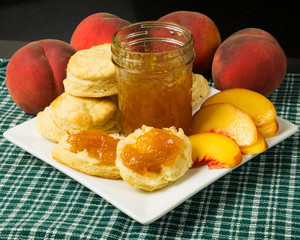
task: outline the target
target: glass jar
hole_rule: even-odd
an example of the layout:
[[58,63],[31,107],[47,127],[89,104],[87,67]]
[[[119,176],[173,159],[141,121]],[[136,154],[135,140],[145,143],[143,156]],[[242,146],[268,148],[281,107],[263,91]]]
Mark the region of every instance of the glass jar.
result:
[[122,131],[125,136],[144,125],[160,128],[173,126],[183,129],[186,135],[190,135],[192,119],[192,66],[195,55],[193,48],[194,46],[194,40],[191,32],[186,27],[172,23],[153,21],[132,24],[122,28],[115,33],[112,39],[112,60],[115,65],[118,88],[118,98]]

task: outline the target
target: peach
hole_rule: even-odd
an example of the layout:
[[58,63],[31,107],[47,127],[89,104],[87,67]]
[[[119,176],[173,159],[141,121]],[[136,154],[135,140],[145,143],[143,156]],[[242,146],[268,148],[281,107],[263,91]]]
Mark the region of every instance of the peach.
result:
[[205,101],[204,101],[202,105],[203,107],[212,104],[224,102],[233,104],[237,107],[246,112],[251,116],[254,121],[255,125],[258,127],[266,126],[274,121],[277,114],[275,107],[270,100],[261,94],[251,90],[240,88],[234,88],[222,91],[210,97]]
[[287,64],[286,55],[278,43],[271,37],[257,30],[242,31],[228,37],[219,47],[215,53],[212,65],[212,78],[216,87],[221,90],[233,88],[246,88],[260,93],[267,96],[274,92],[280,85],[285,76]]
[[258,131],[254,122],[250,116],[245,112],[241,110],[235,106],[229,103],[216,103],[201,108],[195,113],[193,117],[192,128],[192,134],[204,132],[212,132],[221,133],[230,137],[236,141],[239,146],[249,146],[255,143],[258,139]]
[[158,21],[164,21],[173,22],[184,26],[188,28],[192,32],[195,42],[194,48],[196,55],[195,60],[193,64],[193,72],[201,74],[207,72],[211,67],[212,62],[214,54],[217,49],[221,43],[221,37],[218,29],[215,23],[207,16],[203,14],[198,12],[188,11],[177,11],[168,14],[158,19]]
[[242,155],[239,147],[235,141],[229,137],[217,133],[208,132],[204,133],[199,133],[194,135],[188,136],[192,146],[192,158],[194,162],[194,165],[199,165],[203,162],[208,162],[209,169],[232,168],[240,164],[242,160]]
[[242,147],[240,148],[242,153],[243,154],[248,155],[252,155],[260,153],[268,149],[268,145],[263,136],[259,131],[258,134],[258,141],[253,144],[249,146]]
[[77,51],[90,48],[90,47],[99,45],[107,43],[111,43],[112,37],[117,30],[122,27],[130,24],[131,23],[113,14],[107,13],[96,13],[89,16],[82,20],[76,28],[72,35],[70,43]]
[[275,120],[267,125],[263,126],[258,128],[259,132],[263,135],[264,138],[270,138],[275,136],[279,128],[279,126],[277,121],[275,118]]
[[47,106],[58,96],[64,91],[63,81],[66,76],[66,70],[69,59],[76,51],[70,44],[59,40],[51,39],[44,39],[46,40],[35,41],[28,44],[18,50],[11,58],[8,64],[6,74],[6,84],[11,97],[18,107],[29,114],[36,114]]

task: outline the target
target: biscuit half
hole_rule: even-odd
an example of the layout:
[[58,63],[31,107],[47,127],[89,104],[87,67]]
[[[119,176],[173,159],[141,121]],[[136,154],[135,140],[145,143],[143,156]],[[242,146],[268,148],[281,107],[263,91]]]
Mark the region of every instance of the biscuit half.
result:
[[[118,169],[115,164],[115,161],[106,161],[106,159],[101,159],[92,155],[90,155],[88,150],[84,149],[85,150],[77,152],[74,142],[69,142],[69,138],[77,134],[72,134],[70,135],[66,135],[61,139],[57,145],[53,147],[52,152],[52,157],[57,161],[74,169],[87,174],[105,178],[114,179],[120,179],[121,177]],[[107,135],[104,131],[100,134],[105,134],[111,138],[118,139],[117,135]],[[98,132],[102,131],[96,130],[87,130],[89,131]],[[116,148],[113,148],[115,157]],[[91,138],[88,134],[86,138]],[[78,134],[83,133],[84,131],[77,133]],[[108,150],[105,150],[107,154]]]
[[193,77],[192,94],[192,107],[196,106],[201,100],[203,98],[209,93],[210,89],[207,81],[202,75],[193,73]]
[[115,73],[115,68],[111,60],[111,44],[107,43],[102,45],[92,47],[88,49],[78,51],[70,58],[67,67],[67,77],[63,82],[65,91],[75,96],[86,97],[100,97],[111,96],[117,94],[117,85]]
[[131,169],[124,165],[122,157],[125,146],[133,144],[136,144],[138,137],[139,137],[153,129],[153,127],[142,126],[142,128],[138,129],[134,132],[123,139],[118,143],[117,150],[117,154],[116,165],[119,170],[123,180],[132,186],[148,191],[156,190],[164,187],[172,183],[185,174],[187,170],[191,167],[192,163],[191,150],[191,145],[189,140],[182,130],[181,128],[177,131],[175,127],[165,128],[167,130],[181,139],[182,139],[183,143],[178,156],[175,160],[173,165],[161,164],[159,171],[148,171],[142,174]]

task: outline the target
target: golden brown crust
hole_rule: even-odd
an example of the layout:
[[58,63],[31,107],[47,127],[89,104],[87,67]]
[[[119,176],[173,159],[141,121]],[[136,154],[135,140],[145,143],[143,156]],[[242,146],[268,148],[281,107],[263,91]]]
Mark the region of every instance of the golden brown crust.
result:
[[134,144],[137,138],[152,129],[152,127],[143,126],[141,129],[138,129],[133,133],[129,135],[118,143],[117,150],[117,155],[116,164],[124,181],[125,181],[132,186],[148,191],[156,190],[166,186],[172,183],[185,174],[186,171],[190,168],[192,164],[191,149],[191,145],[189,139],[184,134],[182,129],[176,130],[175,127],[166,128],[184,141],[180,154],[175,161],[174,166],[167,166],[162,164],[160,172],[148,172],[142,175],[126,167],[123,163],[122,159],[121,154],[125,146],[129,144]]
[[111,60],[111,44],[104,44],[76,52],[70,59],[67,68],[67,76],[63,83],[66,91],[75,96],[86,97],[98,97],[111,96],[117,94],[117,86],[115,74],[115,69],[113,64]]
[[115,78],[109,79],[102,79],[97,81],[95,80],[90,80],[86,79],[84,80],[74,76],[67,71],[67,77],[63,82],[66,91],[71,94],[75,96],[86,97],[101,97],[110,96],[114,95],[118,93],[117,88],[116,80]]
[[120,128],[118,118],[117,105],[112,99],[108,98],[86,98],[76,97],[69,94],[65,92],[50,104],[52,116],[60,127],[61,127],[70,133],[74,133],[81,130],[94,129],[100,129],[110,133],[116,132],[120,131]]
[[59,142],[62,137],[67,134],[68,134],[68,132],[59,126],[52,117],[51,111],[51,107],[46,107],[43,111],[38,113],[35,122],[35,127],[38,132],[45,137],[54,142]]
[[78,132],[82,130],[97,129],[105,131],[107,133],[116,133],[120,132],[121,128],[119,119],[119,115],[116,102],[110,98],[87,98],[75,97],[65,92],[57,98],[47,107],[42,112],[38,113],[35,124],[36,130],[41,134],[54,142],[59,142],[62,137],[66,134],[70,134]]

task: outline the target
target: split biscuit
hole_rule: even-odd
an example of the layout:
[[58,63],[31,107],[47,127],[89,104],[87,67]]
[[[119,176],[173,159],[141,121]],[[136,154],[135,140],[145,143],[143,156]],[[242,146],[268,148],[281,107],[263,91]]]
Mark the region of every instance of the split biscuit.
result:
[[193,77],[192,94],[192,107],[196,106],[209,92],[210,90],[208,83],[208,82],[203,76],[203,75],[193,73]]
[[[156,190],[166,186],[172,183],[185,174],[185,172],[192,166],[191,145],[189,140],[181,128],[177,131],[175,127],[160,129],[156,129],[152,127],[142,126],[142,128],[136,130],[118,143],[116,165],[120,172],[122,179],[132,186],[148,191]],[[156,156],[151,155],[153,149],[149,150],[149,145],[156,146],[155,141],[155,137],[146,143],[143,140],[146,134],[152,130],[155,132],[163,131],[173,137],[174,137],[178,144],[174,149],[166,147],[168,143],[162,146],[164,149],[154,149],[158,155]],[[165,159],[164,153],[175,150],[175,157],[173,153],[171,160],[166,158],[170,157],[169,153]],[[143,153],[146,154],[141,157],[129,156],[133,152]],[[145,164],[143,161],[150,164]],[[156,162],[154,165],[151,163]],[[172,139],[169,143],[173,141]]]
[[118,169],[115,164],[116,154],[116,148],[119,138],[117,135],[110,135],[100,130],[85,130],[77,133],[69,135],[65,135],[57,145],[53,147],[52,152],[52,158],[61,163],[74,169],[87,174],[105,178],[114,179],[120,179],[121,177]]
[[63,82],[65,91],[75,96],[84,97],[100,97],[111,96],[117,94],[117,85],[115,73],[115,68],[111,60],[111,44],[108,43],[97,46],[92,47],[88,49],[81,50],[75,53],[69,60],[67,67],[67,77]]

